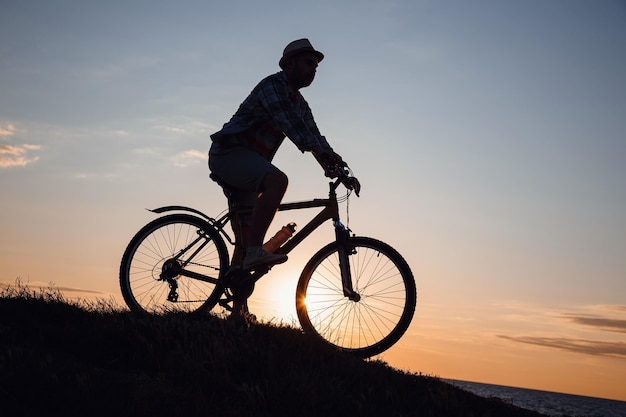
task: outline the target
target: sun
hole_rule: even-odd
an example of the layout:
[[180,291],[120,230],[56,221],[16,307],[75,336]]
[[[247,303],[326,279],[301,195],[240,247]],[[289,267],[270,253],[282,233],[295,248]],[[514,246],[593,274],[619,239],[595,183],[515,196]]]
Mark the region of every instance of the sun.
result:
[[297,283],[300,272],[285,266],[282,267],[278,266],[256,284],[255,290],[248,302],[250,311],[263,320],[283,322],[289,324],[298,323],[295,305],[295,298]]

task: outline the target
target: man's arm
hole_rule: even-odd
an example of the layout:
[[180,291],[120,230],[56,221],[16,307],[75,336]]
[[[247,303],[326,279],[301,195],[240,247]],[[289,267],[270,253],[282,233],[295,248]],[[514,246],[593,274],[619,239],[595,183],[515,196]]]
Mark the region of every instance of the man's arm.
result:
[[[305,101],[300,102],[301,97],[296,96],[291,98],[292,93],[285,79],[281,77],[266,78],[266,82],[259,88],[258,96],[261,104],[276,124],[302,152],[309,151],[316,146],[320,146],[324,147],[328,146],[327,141],[320,134],[314,122],[307,121],[307,117],[312,119],[309,108]],[[292,98],[298,104],[303,104],[305,107],[305,113],[304,117],[296,108],[292,102]]]

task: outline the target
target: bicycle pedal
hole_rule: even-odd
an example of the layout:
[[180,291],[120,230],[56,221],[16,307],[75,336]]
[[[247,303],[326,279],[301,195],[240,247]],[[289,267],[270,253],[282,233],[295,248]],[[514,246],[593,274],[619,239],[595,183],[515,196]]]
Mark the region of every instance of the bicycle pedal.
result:
[[233,300],[245,300],[250,297],[253,292],[256,284],[252,281],[248,280],[247,282],[237,283],[230,287],[233,294]]
[[228,271],[224,277],[224,284],[227,289],[232,295],[232,296],[228,298],[226,302],[229,302],[235,300],[246,300],[252,293],[255,286],[255,280],[249,271],[245,271],[239,267],[235,267]]
[[254,274],[256,276],[262,276],[266,274],[271,270],[274,265],[272,264],[264,264],[260,265],[254,266],[248,269],[247,269],[243,271],[251,276]]

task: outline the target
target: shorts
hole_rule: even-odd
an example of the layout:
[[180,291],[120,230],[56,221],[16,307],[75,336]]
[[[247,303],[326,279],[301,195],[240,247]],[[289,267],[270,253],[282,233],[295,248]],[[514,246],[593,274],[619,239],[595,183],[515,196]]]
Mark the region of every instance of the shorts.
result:
[[[278,169],[261,155],[250,149],[240,146],[234,146],[225,152],[217,154],[209,153],[209,167],[212,173],[216,175],[225,183],[232,188],[232,193],[226,193],[229,198],[229,206],[232,210],[235,206],[241,208],[248,207],[254,207],[259,194],[259,189],[263,180],[267,174]],[[241,223],[250,225],[250,215],[242,216]]]
[[239,146],[234,146],[226,152],[217,154],[209,153],[209,166],[210,170],[229,186],[241,191],[258,192],[261,184],[265,176],[269,173],[277,169],[274,165],[258,153],[245,147]]

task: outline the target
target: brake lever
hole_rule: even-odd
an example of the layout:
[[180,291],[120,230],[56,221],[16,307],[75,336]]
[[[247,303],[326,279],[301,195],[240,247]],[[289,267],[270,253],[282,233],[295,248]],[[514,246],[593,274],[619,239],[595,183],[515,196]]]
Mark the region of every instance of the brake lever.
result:
[[344,183],[348,189],[353,190],[357,196],[358,197],[360,197],[360,193],[361,187],[360,183],[356,177],[348,177],[345,183]]

